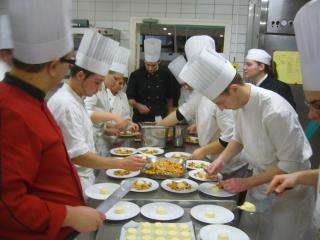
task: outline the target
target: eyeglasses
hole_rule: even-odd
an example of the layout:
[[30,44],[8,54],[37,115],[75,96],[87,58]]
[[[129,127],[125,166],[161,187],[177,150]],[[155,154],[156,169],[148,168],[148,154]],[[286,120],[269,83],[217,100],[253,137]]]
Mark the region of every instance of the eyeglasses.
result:
[[305,104],[308,108],[312,108],[314,110],[320,111],[320,100],[316,100],[309,102],[305,100]]
[[63,63],[67,63],[71,65],[75,65],[76,59],[74,57],[67,59],[69,58],[63,57],[59,59],[61,60],[60,61]]

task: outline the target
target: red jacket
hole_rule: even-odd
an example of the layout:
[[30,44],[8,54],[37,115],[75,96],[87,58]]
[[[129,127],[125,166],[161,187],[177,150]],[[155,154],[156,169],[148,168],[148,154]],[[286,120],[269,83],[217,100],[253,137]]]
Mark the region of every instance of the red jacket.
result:
[[84,205],[80,181],[73,165],[68,156],[62,135],[58,126],[47,107],[40,90],[33,87],[12,76],[7,75],[4,82],[0,83],[0,239],[18,239],[29,240],[46,239],[63,239],[72,232],[72,228],[60,228],[66,214],[66,205]]

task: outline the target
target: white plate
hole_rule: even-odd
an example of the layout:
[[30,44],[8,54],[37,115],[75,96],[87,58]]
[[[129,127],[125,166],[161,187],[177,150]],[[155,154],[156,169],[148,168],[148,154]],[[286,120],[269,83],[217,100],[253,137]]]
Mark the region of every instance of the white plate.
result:
[[[231,222],[234,218],[234,214],[228,209],[220,206],[214,205],[204,204],[202,205],[198,205],[194,207],[190,210],[190,214],[196,219],[202,222],[210,224],[222,224]],[[215,216],[212,218],[206,216],[206,215],[209,211],[213,212]]]
[[150,155],[160,155],[164,153],[164,150],[160,148],[156,147],[144,147],[137,149],[138,152],[142,154],[147,154],[141,151],[146,150],[153,150],[157,151],[157,153],[153,153]]
[[[183,159],[187,158],[191,156],[191,154],[186,152],[169,152],[165,154],[165,157],[168,158],[172,158]],[[180,155],[184,155],[187,157],[177,157],[174,155],[178,155],[176,154]]]
[[193,170],[197,169],[201,169],[203,168],[190,167],[189,165],[190,163],[201,164],[205,164],[207,166],[211,165],[209,164],[211,163],[201,160],[187,160],[186,163],[186,167],[189,169],[193,169]]
[[[204,179],[197,176],[195,175],[199,172],[206,172],[202,169],[194,169],[196,170],[192,170],[188,172],[188,175],[192,178],[196,180],[205,182],[212,181],[217,181],[217,179],[208,179],[206,178]],[[218,173],[217,178],[219,178],[221,180],[223,179],[222,174]]]
[[[126,220],[134,217],[140,213],[140,207],[137,205],[133,203],[126,201],[120,201],[111,208],[106,214],[106,219],[109,220],[115,221]],[[115,210],[118,206],[119,207],[123,208],[123,212],[119,214],[115,212]]]
[[[179,193],[190,193],[196,191],[198,188],[198,184],[194,181],[187,179],[183,178],[180,178],[176,179],[167,179],[161,182],[161,187],[166,190],[170,192]],[[181,190],[182,191],[175,190],[166,185],[171,182],[173,181],[178,181],[176,182],[185,181],[190,184],[192,185],[191,189]]]
[[[135,148],[125,147],[117,147],[119,148],[114,148],[110,150],[110,153],[117,156],[127,156],[137,153],[137,150]],[[133,152],[129,154],[125,154],[117,153],[116,150],[121,150],[119,149],[130,150]]]
[[109,169],[107,170],[106,171],[107,176],[115,178],[122,179],[134,177],[139,175],[140,173],[139,169],[138,171],[130,171],[130,173],[126,175],[122,176],[115,175],[115,171],[122,170],[124,169]]
[[200,229],[199,234],[200,239],[203,240],[218,240],[218,234],[223,233],[227,233],[229,237],[229,240],[250,240],[247,234],[245,233],[241,230],[237,228],[230,226],[226,225],[222,225],[216,224],[218,225],[208,225]]
[[148,154],[135,154],[135,156],[143,157],[147,157],[148,159],[148,161],[153,161],[157,159],[158,158],[154,155]]
[[[161,221],[167,221],[177,219],[183,216],[184,212],[183,208],[175,204],[164,202],[153,202],[155,203],[151,203],[144,205],[141,209],[141,214],[146,217],[150,219]],[[164,214],[158,214],[156,210],[160,208],[166,209]]]
[[[111,183],[98,183],[100,184],[95,184],[85,189],[85,194],[89,197],[93,199],[102,200],[104,200],[111,194],[116,190],[118,189],[120,185],[119,184]],[[101,194],[100,191],[102,189],[107,189],[107,194]]]
[[236,195],[236,193],[232,193],[227,191],[223,189],[219,189],[221,190],[217,192],[215,192],[211,189],[218,183],[209,183],[208,182],[200,184],[199,188],[199,192],[200,191],[206,194],[217,197],[230,197]]
[[152,179],[139,177],[140,178],[135,178],[131,179],[134,181],[137,180],[141,180],[151,183],[151,185],[149,189],[143,190],[138,190],[134,188],[130,188],[132,189],[129,191],[136,192],[149,192],[157,190],[159,187],[159,183],[156,181]]

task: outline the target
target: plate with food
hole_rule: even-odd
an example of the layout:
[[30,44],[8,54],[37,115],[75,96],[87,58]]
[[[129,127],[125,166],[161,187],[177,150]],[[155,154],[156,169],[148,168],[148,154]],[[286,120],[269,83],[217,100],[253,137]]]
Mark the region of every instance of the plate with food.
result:
[[199,140],[198,137],[189,135],[188,134],[185,138],[185,142],[191,144],[199,144]]
[[211,163],[201,160],[187,160],[186,165],[187,168],[190,169],[206,169],[210,164]]
[[139,170],[137,171],[130,171],[123,169],[110,169],[106,170],[106,172],[107,176],[115,178],[119,178],[120,179],[125,178],[129,178],[137,176],[141,173],[140,172]]
[[126,220],[132,218],[136,216],[140,213],[140,207],[137,205],[133,203],[126,201],[120,201],[114,205],[106,214],[106,218],[107,220],[116,221]]
[[125,147],[117,147],[119,148],[114,148],[110,150],[110,153],[117,156],[127,156],[137,153],[137,150],[135,148]]
[[135,178],[133,181],[131,189],[132,192],[149,192],[157,190],[159,186],[159,183],[156,181],[152,179],[146,178]]
[[191,155],[190,153],[184,152],[169,152],[165,154],[165,157],[168,158],[185,159],[188,159]]
[[172,203],[162,202],[153,202],[155,203],[150,203],[143,206],[140,211],[142,215],[150,219],[161,221],[167,221],[177,219],[183,216],[184,214],[184,209],[178,205]]
[[192,178],[199,181],[206,181],[204,182],[211,181],[216,181],[220,180],[219,181],[223,179],[222,174],[218,173],[219,174],[215,177],[217,178],[208,179],[207,176],[207,172],[203,169],[194,169],[196,170],[192,170],[188,172],[188,175]]
[[190,211],[191,216],[198,220],[199,221],[210,224],[222,224],[231,222],[234,218],[234,214],[228,209],[224,207],[216,205],[206,204],[202,204],[200,205],[194,206]]
[[231,240],[250,240],[249,236],[246,233],[239,229],[228,225],[216,224],[212,225],[208,225],[201,228],[199,232],[199,236],[201,240],[226,240],[224,239]]
[[98,183],[100,184],[95,184],[85,189],[85,192],[86,196],[91,197],[89,198],[100,200],[104,200],[116,190],[118,189],[120,185],[119,184],[109,183]]
[[164,150],[160,148],[156,147],[145,147],[137,149],[138,152],[142,154],[160,155],[164,153]]
[[171,178],[178,178],[183,177],[186,173],[185,161],[184,160],[172,159],[156,159],[146,164],[142,171],[145,174],[151,177],[152,178],[164,179]]
[[148,161],[146,162],[150,162],[155,160],[158,158],[156,156],[149,154],[136,154],[134,155],[143,158],[141,159]]
[[199,189],[201,192],[211,196],[218,197],[230,197],[235,195],[237,194],[229,192],[225,190],[224,190],[222,185],[218,182],[208,182],[200,184]]
[[166,190],[170,192],[179,193],[190,193],[196,191],[198,188],[198,184],[194,181],[187,179],[182,178],[180,179],[167,179],[161,182],[161,187]]
[[132,137],[136,136],[140,134],[139,132],[135,132],[132,130],[126,130],[122,132],[121,131],[119,136],[122,137]]

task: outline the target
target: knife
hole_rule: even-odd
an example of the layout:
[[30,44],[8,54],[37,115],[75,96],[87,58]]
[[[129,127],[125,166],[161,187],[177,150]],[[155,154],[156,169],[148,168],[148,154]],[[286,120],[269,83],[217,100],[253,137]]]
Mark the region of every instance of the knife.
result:
[[[119,188],[110,195],[102,203],[98,205],[97,210],[103,213],[105,213],[109,210],[120,200],[130,191],[134,179],[127,179],[123,181],[122,181]],[[95,239],[96,232],[86,233],[80,233],[77,231],[75,231],[67,237],[66,240],[70,240],[76,238],[76,237],[82,240],[91,240]],[[97,233],[99,230],[98,228]]]

